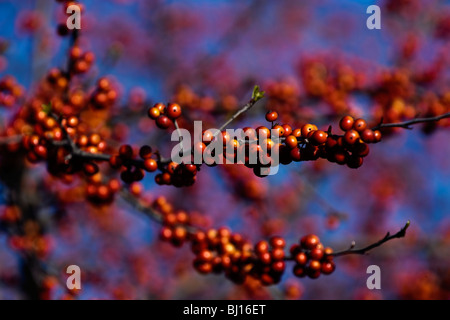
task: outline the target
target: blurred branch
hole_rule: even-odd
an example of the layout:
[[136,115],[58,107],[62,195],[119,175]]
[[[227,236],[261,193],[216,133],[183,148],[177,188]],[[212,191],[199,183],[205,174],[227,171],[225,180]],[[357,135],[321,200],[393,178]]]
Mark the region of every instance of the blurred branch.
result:
[[[160,224],[162,224],[164,220],[162,214],[153,208],[149,205],[144,203],[138,198],[125,189],[122,189],[120,193],[121,197],[138,211],[145,214],[147,216],[152,220]],[[190,233],[196,233],[199,229],[193,226],[183,224],[182,226]]]
[[0,145],[6,145],[10,144],[19,143],[22,139],[22,135],[13,135],[15,136],[1,137],[0,138]]

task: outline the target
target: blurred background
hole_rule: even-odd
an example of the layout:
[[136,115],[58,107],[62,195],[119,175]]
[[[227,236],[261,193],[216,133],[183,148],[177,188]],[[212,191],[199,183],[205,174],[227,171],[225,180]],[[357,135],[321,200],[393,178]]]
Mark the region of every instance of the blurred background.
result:
[[[290,245],[307,233],[316,233],[325,245],[337,250],[346,250],[353,240],[361,247],[377,241],[388,231],[395,233],[410,219],[411,225],[406,238],[390,242],[364,256],[347,256],[336,259],[337,269],[332,275],[313,280],[294,278],[289,263],[281,284],[265,288],[256,281],[237,286],[220,275],[200,276],[192,267],[193,255],[187,245],[179,249],[158,240],[159,227],[118,197],[112,205],[97,207],[76,195],[77,185],[64,183],[48,176],[44,165],[32,165],[26,173],[24,194],[40,203],[37,215],[48,237],[49,251],[41,263],[64,278],[65,265],[76,264],[82,269],[81,299],[448,299],[450,295],[450,150],[448,126],[415,126],[413,130],[397,130],[387,133],[383,142],[373,145],[362,167],[356,170],[324,161],[295,163],[282,167],[277,175],[261,179],[254,176],[251,170],[234,166],[203,167],[194,187],[180,189],[157,185],[150,173],[142,182],[144,196],[151,200],[163,195],[177,208],[194,213],[205,227],[227,226],[254,241],[282,234]],[[441,110],[449,111],[450,101],[449,43],[450,35],[450,1],[434,0],[337,1],[327,0],[242,1],[85,0],[80,37],[81,47],[96,54],[96,66],[81,79],[86,87],[92,86],[99,77],[109,76],[121,96],[108,123],[119,141],[139,146],[146,143],[159,148],[163,154],[170,154],[170,135],[159,130],[146,116],[147,107],[158,101],[178,101],[183,107],[184,120],[181,125],[188,128],[194,119],[216,128],[248,101],[254,84],[258,84],[268,94],[250,112],[236,121],[232,127],[266,124],[263,116],[268,109],[278,110],[281,120],[291,125],[312,122],[325,129],[331,124],[337,131],[339,119],[348,114],[367,119],[375,124],[382,119],[401,119],[423,114],[430,102],[438,100]],[[66,19],[60,3],[49,0],[0,1],[0,76],[13,75],[30,96],[51,67],[62,67],[67,63],[68,37],[59,37],[55,28]],[[24,283],[25,262],[12,248],[7,232],[0,232],[0,299],[29,299]],[[366,9],[372,3],[381,7],[382,30],[368,30]],[[381,269],[381,290],[368,290],[366,268],[377,264]],[[45,298],[62,299],[66,290],[56,283]],[[1,127],[6,126],[15,110],[1,108]],[[372,89],[384,86],[401,88],[394,92]],[[0,185],[1,195],[8,192]]]

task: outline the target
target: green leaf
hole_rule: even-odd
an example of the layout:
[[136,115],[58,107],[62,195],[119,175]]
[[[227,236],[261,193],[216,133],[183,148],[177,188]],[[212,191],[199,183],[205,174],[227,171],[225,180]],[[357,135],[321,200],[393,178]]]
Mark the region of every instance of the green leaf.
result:
[[260,91],[260,87],[257,85],[256,84],[253,90],[252,97],[252,98],[255,102],[263,98],[264,98],[265,93],[264,91]]
[[50,113],[52,108],[51,103],[50,104],[46,105],[48,104],[42,104],[42,109],[45,113],[49,114]]

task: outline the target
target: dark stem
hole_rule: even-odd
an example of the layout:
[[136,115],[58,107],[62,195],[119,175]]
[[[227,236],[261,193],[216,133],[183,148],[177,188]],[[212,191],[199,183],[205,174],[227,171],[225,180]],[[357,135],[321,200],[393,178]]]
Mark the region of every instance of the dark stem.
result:
[[382,123],[383,119],[379,124],[371,129],[374,130],[378,130],[384,128],[392,128],[397,127],[407,129],[412,129],[411,125],[421,123],[431,122],[435,122],[445,118],[450,118],[450,112],[446,113],[438,116],[425,118],[418,118],[398,123]]
[[344,251],[333,253],[332,256],[336,257],[353,254],[362,255],[366,254],[366,253],[375,248],[380,246],[385,243],[389,241],[397,238],[401,238],[405,237],[406,233],[406,231],[410,225],[410,221],[408,221],[402,229],[395,234],[391,236],[389,232],[385,235],[385,237],[380,240],[379,241],[361,249],[353,249],[355,245],[355,242],[352,242],[351,247],[348,249]]

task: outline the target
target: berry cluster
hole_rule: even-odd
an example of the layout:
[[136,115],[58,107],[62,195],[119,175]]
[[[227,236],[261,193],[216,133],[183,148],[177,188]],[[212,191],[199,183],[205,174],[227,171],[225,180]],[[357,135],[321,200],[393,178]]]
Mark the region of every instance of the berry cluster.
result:
[[17,250],[30,255],[35,255],[40,258],[44,258],[48,255],[51,250],[52,244],[51,238],[47,236],[42,233],[41,228],[35,221],[27,220],[23,225],[23,232],[19,234],[12,235],[9,239],[9,244],[13,250]]
[[115,179],[111,179],[108,183],[105,184],[98,181],[92,181],[87,185],[86,190],[86,194],[87,200],[94,204],[100,205],[107,204],[111,203],[114,199],[114,195],[120,190],[120,184],[119,180]]
[[373,130],[367,127],[367,122],[363,119],[355,119],[350,116],[344,116],[340,122],[340,128],[346,133],[342,136],[331,135],[326,141],[325,154],[328,160],[342,165],[346,163],[349,168],[357,168],[361,166],[363,162],[363,158],[369,154],[369,148],[368,144],[381,141],[381,132],[378,130]]
[[325,248],[320,242],[319,238],[315,235],[310,234],[301,238],[299,244],[295,244],[290,248],[290,252],[296,264],[293,269],[294,275],[301,278],[307,276],[313,279],[318,278],[321,274],[330,275],[335,269],[335,265],[333,261],[333,257],[332,255],[333,251],[330,247]]
[[334,272],[333,252],[331,248],[323,246],[316,235],[309,235],[302,237],[299,243],[291,246],[289,258],[285,254],[286,241],[282,237],[274,236],[267,241],[263,240],[258,242],[253,246],[238,233],[232,233],[230,229],[226,227],[204,231],[195,228],[195,232],[190,230],[189,215],[184,211],[175,212],[171,204],[164,198],[160,197],[154,201],[153,207],[161,216],[163,226],[160,233],[160,239],[178,247],[182,246],[187,241],[191,242],[191,249],[195,256],[193,263],[195,269],[202,274],[214,273],[219,274],[223,272],[227,278],[236,283],[244,283],[248,276],[258,280],[263,285],[267,286],[279,283],[286,268],[286,262],[292,260],[295,264],[293,272],[298,278],[307,276],[313,279],[317,278],[322,274],[328,275]]
[[[267,98],[266,109],[269,110],[277,110],[280,114],[281,120],[286,122],[299,117],[300,93],[299,86],[295,84],[290,81],[282,81],[275,82],[269,82],[264,86]],[[301,117],[305,116],[307,112],[302,112]]]
[[160,232],[160,239],[164,241],[169,242],[176,247],[180,247],[188,240],[189,234],[187,228],[190,223],[190,217],[186,212],[181,210],[176,212],[174,211],[172,206],[168,203],[166,199],[162,197],[160,197],[155,200],[153,204],[153,208],[161,214],[163,227]]
[[92,95],[91,100],[91,104],[94,109],[110,109],[114,105],[118,98],[118,94],[116,90],[112,88],[110,80],[104,77],[98,80],[96,89]]
[[202,96],[194,92],[190,86],[186,85],[179,85],[175,90],[175,92],[171,100],[183,106],[184,109],[189,111],[195,113],[200,111],[206,113],[203,115],[207,116],[209,112],[213,111],[217,112],[221,110],[225,112],[228,112],[236,110],[239,107],[237,98],[233,95],[227,94],[221,96],[217,101],[211,96]]
[[148,115],[151,119],[155,120],[157,126],[162,129],[167,129],[172,126],[174,121],[181,116],[182,110],[178,104],[174,103],[169,103],[166,107],[166,105],[162,103],[158,103],[148,110]]
[[271,285],[279,282],[285,270],[285,254],[284,250],[286,243],[284,239],[275,235],[268,242],[263,240],[256,244],[254,250],[257,258],[250,272],[252,276],[260,280],[263,285]]
[[155,182],[159,185],[172,185],[178,187],[190,186],[194,184],[197,178],[198,167],[194,164],[178,164],[174,162],[170,162],[162,167],[162,172],[155,176]]
[[60,92],[67,89],[69,84],[68,78],[67,77],[61,70],[57,68],[53,68],[48,72],[46,82],[44,85],[45,86],[44,88],[49,90],[51,89]]
[[[140,181],[144,178],[145,174],[144,169],[150,171],[154,170],[153,165],[155,160],[151,158],[152,156],[152,152],[151,148],[147,146],[143,146],[140,151],[140,155],[144,157],[143,162],[136,159],[136,155],[132,147],[128,143],[120,146],[117,154],[112,155],[109,159],[109,163],[112,169],[122,169],[120,176],[122,180],[126,183],[130,184],[134,182]],[[147,163],[147,169],[145,164]]]
[[74,116],[62,120],[57,119],[51,114],[42,109],[35,112],[33,116],[35,123],[33,127],[35,134],[23,136],[23,146],[27,152],[27,158],[30,162],[34,163],[45,160],[47,161],[47,167],[49,172],[55,175],[64,174],[72,174],[83,170],[87,176],[94,176],[99,170],[98,165],[92,161],[87,160],[72,154],[71,146],[69,146],[63,141],[68,137],[74,140],[74,143],[79,150],[91,154],[100,153],[106,151],[106,144],[99,134],[83,134],[85,128],[79,124],[78,118]]
[[[242,137],[231,137],[228,132],[223,131],[217,136],[210,130],[203,130],[202,135],[202,141],[196,143],[192,148],[192,154],[201,154],[203,162],[211,166],[215,165],[223,158],[223,163],[240,163],[252,169],[256,176],[263,177],[269,174],[271,166],[277,165],[275,156],[279,157],[279,163],[286,165],[292,162],[316,160],[322,158],[353,168],[361,167],[364,158],[369,152],[369,143],[375,143],[381,141],[381,133],[378,129],[374,131],[368,128],[366,121],[362,119],[354,119],[349,116],[343,117],[340,122],[340,128],[345,131],[345,135],[335,135],[331,133],[331,127],[326,131],[320,130],[314,124],[305,124],[299,128],[293,128],[287,124],[279,124],[275,123],[278,119],[278,113],[270,110],[266,115],[266,120],[272,124],[271,129],[265,126],[260,126],[255,129],[247,127],[242,130]],[[150,118],[154,119],[160,128],[168,128],[171,124],[171,119],[177,119],[181,114],[181,108],[176,104],[170,104],[166,112],[166,105],[159,103],[149,109],[148,114]],[[187,173],[191,170],[184,170],[174,175],[172,167],[177,167],[172,163],[156,178],[159,184],[172,184],[178,186],[192,185],[193,181],[190,174],[187,178],[183,173]],[[208,146],[217,139],[221,139],[223,143],[223,149],[208,153]],[[195,172],[198,168],[191,167]],[[175,176],[181,178],[171,179]]]
[[356,71],[347,63],[343,64],[337,63],[332,63],[328,61],[328,57],[314,57],[314,58],[302,60],[299,66],[299,73],[302,83],[307,95],[313,98],[320,99],[327,103],[335,114],[342,114],[349,111],[349,105],[348,100],[349,96],[352,91],[360,90],[364,84],[364,75]]
[[224,272],[226,277],[235,283],[243,283],[248,275],[249,265],[253,258],[251,244],[244,239],[240,234],[232,233],[228,228],[222,227],[217,230],[213,229],[206,231],[197,231],[191,236],[192,245],[191,249],[196,256],[193,263],[196,270],[203,274],[207,274],[213,272],[217,274]]
[[0,80],[0,106],[11,107],[15,105],[18,99],[22,97],[24,93],[23,87],[16,82],[16,79],[12,76],[7,76]]
[[84,52],[80,47],[76,46],[75,46],[73,47],[72,47],[69,54],[70,54],[70,59],[71,63],[70,68],[70,72],[73,74],[83,74],[89,71],[91,68],[95,59],[95,57],[94,53],[90,51]]
[[[369,152],[368,143],[375,143],[381,141],[381,133],[378,129],[374,131],[368,128],[366,121],[362,119],[354,119],[349,116],[344,116],[340,122],[340,128],[346,133],[343,135],[335,135],[331,133],[331,126],[327,131],[319,130],[317,126],[312,124],[306,124],[299,128],[293,129],[288,125],[276,125],[272,128],[278,130],[279,135],[284,138],[284,144],[279,146],[280,164],[288,164],[293,161],[297,162],[301,161],[316,160],[320,158],[326,159],[331,162],[335,162],[339,164],[346,164],[351,168],[357,168],[361,166],[363,162],[363,157],[367,156]],[[278,117],[277,113],[273,111],[269,111],[266,115],[266,120],[273,123]]]
[[[41,134],[25,135],[23,138],[23,146],[27,152],[27,159],[32,163],[36,163],[40,161],[46,160],[48,156],[48,149],[50,145],[50,141],[61,141],[63,138],[63,134],[61,128],[59,128],[56,120],[52,117],[48,116],[46,112],[42,111],[37,113],[36,118],[36,122],[34,126],[34,130],[37,134],[38,131]],[[68,151],[65,155],[64,156],[68,155]],[[64,159],[62,163],[65,163]]]
[[[322,274],[331,274],[336,268],[332,257],[342,255],[322,246],[317,235],[307,235],[291,247],[290,255],[285,254],[286,241],[279,236],[253,244],[226,227],[210,230],[210,216],[202,216],[204,224],[193,214],[174,209],[164,198],[157,198],[152,205],[138,201],[144,187],[139,183],[147,172],[154,174],[157,185],[190,186],[196,182],[201,165],[172,162],[147,145],[137,148],[124,142],[128,125],[142,114],[137,107],[115,109],[119,100],[119,84],[106,77],[101,78],[92,86],[80,76],[91,70],[95,59],[93,52],[85,51],[79,38],[81,31],[69,31],[63,22],[57,27],[61,35],[71,35],[67,69],[52,68],[26,100],[22,99],[24,90],[11,75],[0,80],[0,106],[18,107],[2,135],[1,149],[7,151],[2,159],[2,184],[11,189],[4,210],[0,210],[0,228],[9,231],[9,244],[27,257],[45,258],[51,248],[51,238],[45,234],[46,221],[40,221],[40,205],[22,200],[18,183],[9,181],[24,173],[23,154],[31,163],[44,162],[52,176],[38,181],[35,188],[58,181],[67,182],[80,182],[81,186],[73,184],[53,195],[50,200],[62,205],[84,196],[92,205],[110,205],[121,188],[121,180],[128,184],[129,193],[121,192],[122,197],[132,204],[144,204],[138,208],[163,226],[159,237],[177,248],[188,242],[195,256],[193,263],[195,269],[202,274],[223,273],[235,283],[244,283],[249,277],[256,283],[266,285],[279,283],[288,263],[294,263],[293,273],[299,277],[317,278]],[[425,119],[427,130],[449,124],[450,92],[435,93],[419,86],[431,83],[439,70],[417,75],[404,68],[383,73],[373,88],[367,86],[363,75],[350,65],[321,58],[305,60],[299,70],[304,89],[294,81],[273,82],[267,86],[268,101],[266,107],[271,109],[264,118],[271,124],[244,128],[242,136],[232,137],[226,130],[215,134],[211,129],[202,131],[200,141],[191,146],[191,157],[202,154],[203,164],[214,167],[217,157],[240,165],[224,166],[240,199],[245,198],[257,202],[267,197],[266,181],[254,178],[266,176],[275,162],[275,154],[280,164],[321,159],[355,168],[361,166],[371,144],[381,141],[381,132],[370,128],[365,120],[344,116],[338,124],[343,133],[333,134],[331,126],[326,130],[310,123],[317,114],[306,106],[325,102],[331,106],[330,118],[337,119],[350,111],[348,100],[353,92],[368,95],[377,107],[372,117],[390,122],[375,128],[383,128],[383,134],[408,126],[396,123],[423,114],[428,117],[443,115],[448,118],[436,124],[438,119]],[[213,96],[196,95],[188,86],[180,86],[168,104],[157,103],[147,110],[147,115],[161,129],[177,128],[179,124],[189,126],[181,117],[182,111],[189,110],[191,119],[201,114],[206,123],[213,123],[220,114],[237,110],[237,98],[223,90]],[[261,225],[261,233],[266,236],[278,233],[277,222],[287,219],[268,217]],[[42,19],[38,13],[29,13],[24,21],[30,31],[37,31]],[[39,274],[41,290],[48,293],[55,286],[56,278]],[[248,104],[232,116],[231,121],[249,109],[264,95],[257,89]],[[131,100],[134,106],[148,105],[142,88]],[[66,19],[68,6],[75,4],[83,11],[84,7],[75,1],[57,0],[61,4]],[[210,146],[218,140],[223,149],[209,153]],[[385,238],[376,245],[405,235],[401,233]],[[361,250],[350,250],[343,254],[356,253],[372,249],[372,245]],[[291,197],[297,190],[291,188],[281,201]],[[249,212],[253,215],[261,214],[256,204]],[[139,122],[139,130],[150,121]],[[0,38],[0,55],[4,51]],[[306,107],[299,113],[299,104]],[[125,109],[127,118],[121,118]],[[221,75],[220,83],[226,83]]]
[[95,154],[105,152],[107,148],[107,144],[99,133],[92,133],[90,134],[84,133],[83,126],[78,125],[79,121],[77,117],[71,117],[66,120],[64,118],[62,121],[62,125],[68,135],[74,139],[75,143],[79,150],[84,151],[90,154]]

